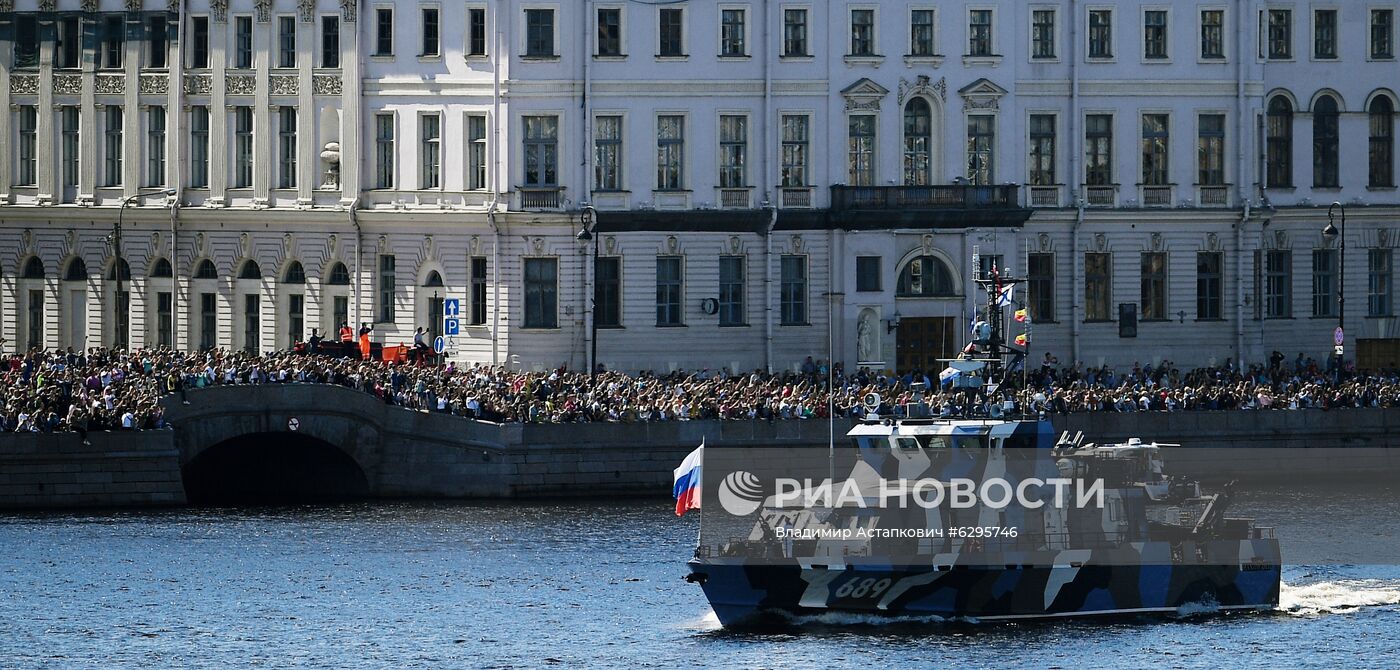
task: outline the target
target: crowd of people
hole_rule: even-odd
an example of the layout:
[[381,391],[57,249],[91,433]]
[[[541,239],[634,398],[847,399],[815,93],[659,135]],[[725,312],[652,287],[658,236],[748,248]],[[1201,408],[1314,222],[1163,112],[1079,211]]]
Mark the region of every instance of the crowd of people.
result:
[[7,432],[77,431],[85,437],[89,430],[139,430],[167,428],[161,398],[187,403],[191,390],[220,385],[308,383],[342,385],[377,397],[389,404],[501,423],[536,422],[825,419],[830,411],[841,417],[864,416],[870,393],[879,394],[882,414],[902,415],[921,397],[935,416],[971,416],[995,406],[1038,413],[1283,409],[1400,406],[1400,371],[1332,370],[1300,355],[1291,364],[1276,353],[1267,364],[1239,367],[1228,361],[1222,366],[1181,371],[1169,361],[1120,371],[1109,367],[1060,366],[1048,353],[1039,365],[1024,367],[991,398],[942,386],[936,372],[890,375],[867,369],[850,372],[809,357],[794,370],[774,373],[719,370],[625,373],[600,369],[595,376],[564,368],[527,372],[482,364],[416,365],[290,352],[262,355],[222,350],[183,352],[160,349],[129,351],[94,349],[83,351],[32,351],[0,360],[0,428]]

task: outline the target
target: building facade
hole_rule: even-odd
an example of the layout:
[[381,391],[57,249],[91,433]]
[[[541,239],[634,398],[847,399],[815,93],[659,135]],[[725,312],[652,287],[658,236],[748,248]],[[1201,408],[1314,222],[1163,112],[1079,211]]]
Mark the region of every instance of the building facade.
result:
[[[1216,2],[676,2],[469,0],[465,2],[0,0],[0,264],[0,334],[7,350],[108,345],[276,349],[343,324],[372,323],[378,340],[407,343],[418,325],[439,331],[444,297],[463,304],[454,357],[526,367],[586,366],[596,331],[599,363],[625,369],[796,367],[806,356],[891,369],[932,368],[961,348],[978,299],[971,290],[972,263],[1030,278],[1016,298],[1032,315],[1031,352],[1096,365],[1171,360],[1182,366],[1263,359],[1276,349],[1322,358],[1331,353],[1341,287],[1346,295],[1348,356],[1376,365],[1400,359],[1392,280],[1400,203],[1395,187],[1395,15],[1400,3]],[[1345,210],[1344,246],[1321,233],[1334,200]]]

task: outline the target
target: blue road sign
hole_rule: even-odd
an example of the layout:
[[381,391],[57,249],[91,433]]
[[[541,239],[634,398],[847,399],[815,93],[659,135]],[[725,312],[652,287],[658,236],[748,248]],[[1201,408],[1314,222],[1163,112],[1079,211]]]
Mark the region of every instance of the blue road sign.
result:
[[434,338],[433,345],[434,353],[441,354],[446,350],[446,339],[442,336],[438,336]]
[[445,335],[454,336],[460,334],[460,324],[458,319],[449,317],[444,319],[444,327],[443,331]]
[[443,303],[443,311],[444,317],[450,319],[460,316],[460,299],[452,298],[446,298]]

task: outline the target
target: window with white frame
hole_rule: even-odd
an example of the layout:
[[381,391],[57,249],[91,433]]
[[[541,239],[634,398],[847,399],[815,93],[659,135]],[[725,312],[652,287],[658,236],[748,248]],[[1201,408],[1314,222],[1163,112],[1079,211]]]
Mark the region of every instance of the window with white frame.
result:
[[253,112],[251,107],[245,106],[239,106],[234,108],[234,171],[233,188],[248,188],[252,187],[253,163]]
[[1150,60],[1164,60],[1169,57],[1168,20],[1169,16],[1167,10],[1159,9],[1152,9],[1143,11],[1143,20],[1144,58]]
[[746,168],[748,116],[744,115],[720,115],[720,188],[747,188]]
[[789,8],[783,10],[783,47],[781,55],[785,57],[802,57],[811,55],[808,48],[808,10],[804,8]]
[[321,19],[321,58],[320,67],[330,69],[340,68],[340,17],[335,15],[323,15]]
[[918,57],[936,56],[935,45],[936,26],[935,19],[935,10],[926,8],[910,10],[910,34],[909,55]]
[[1085,149],[1086,153],[1085,172],[1085,184],[1091,186],[1109,186],[1113,184],[1112,164],[1113,156],[1113,146],[1112,114],[1090,114],[1085,117]]
[[1053,186],[1057,184],[1055,164],[1056,142],[1056,116],[1052,114],[1032,114],[1030,118],[1029,137],[1029,183],[1033,186]]
[[145,185],[152,187],[162,186],[165,182],[166,155],[166,110],[164,106],[152,105],[147,110],[147,165]]
[[623,137],[622,133],[623,117],[619,115],[606,115],[595,118],[594,146],[595,156],[595,189],[602,191],[622,191],[623,161]]
[[375,146],[375,189],[393,189],[395,184],[395,128],[394,115],[390,113],[374,114]]
[[1225,114],[1206,113],[1198,115],[1198,184],[1204,186],[1223,186],[1225,182]]
[[684,10],[680,8],[669,7],[658,10],[658,45],[657,56],[662,57],[681,57],[685,55],[684,40]]
[[1292,58],[1292,11],[1288,9],[1268,9],[1267,14],[1267,29],[1266,33],[1267,45],[1267,58],[1275,60],[1286,60]]
[[421,43],[420,56],[427,57],[435,57],[440,55],[440,10],[436,7],[421,7],[420,12],[420,23]]
[[1225,59],[1225,36],[1224,32],[1225,14],[1224,10],[1218,9],[1208,9],[1200,11],[1200,59],[1205,60],[1220,60]]
[[438,189],[441,185],[441,116],[435,113],[423,114],[419,117],[420,125],[419,131],[420,147],[420,189]]
[[746,10],[741,8],[722,8],[721,13],[721,32],[720,55],[724,57],[742,57],[747,55],[746,46]]
[[781,119],[781,187],[802,187],[807,185],[807,173],[809,149],[809,119],[806,115],[784,114]]
[[234,69],[251,69],[253,65],[253,16],[236,16],[234,20]]
[[1093,59],[1109,59],[1113,57],[1112,15],[1114,10],[1104,8],[1088,10],[1087,51],[1087,57]]
[[382,57],[393,56],[393,38],[394,24],[393,9],[388,7],[376,7],[375,12],[375,48],[372,55]]
[[555,41],[555,10],[546,8],[525,9],[526,34],[525,57],[552,58],[557,57]]
[[18,137],[17,148],[18,169],[16,173],[16,185],[31,186],[37,184],[37,107],[32,105],[22,105],[18,107],[17,117],[18,121],[17,126]]
[[525,130],[523,140],[524,162],[524,183],[526,187],[549,188],[558,187],[558,117],[553,115],[524,116],[522,122]]
[[680,115],[662,115],[657,117],[657,190],[678,190],[684,188],[684,157],[685,117]]
[[989,9],[973,9],[968,11],[969,21],[969,39],[968,56],[993,56],[993,11]]
[[104,186],[111,187],[120,186],[123,182],[123,108],[119,105],[107,105],[104,110],[104,173],[102,182]]
[[1371,59],[1386,60],[1394,58],[1394,9],[1372,9],[1370,13],[1369,50]]
[[283,106],[278,109],[278,150],[279,178],[278,187],[285,189],[296,188],[297,182],[297,109],[291,106]]
[[468,189],[473,190],[483,190],[488,187],[487,176],[487,116],[474,114],[467,117],[468,142]]
[[487,55],[487,22],[486,7],[473,7],[468,9],[468,29],[466,49],[466,55],[470,57],[483,57]]
[[1032,59],[1051,60],[1057,58],[1056,43],[1056,9],[1033,9],[1032,14],[1031,37]]
[[1313,59],[1326,60],[1336,59],[1338,54],[1338,12],[1334,9],[1319,9],[1314,11],[1314,42]]
[[986,113],[968,116],[967,133],[967,178],[972,185],[991,185],[995,183],[994,162],[995,132],[995,117]]
[[874,186],[875,176],[875,168],[876,116],[868,114],[855,114],[848,117],[848,180],[850,186]]
[[[61,131],[61,171],[62,185],[66,187],[77,187],[79,179],[79,159],[81,143],[81,137],[80,133],[81,123],[80,108],[70,105],[61,107],[60,117]],[[198,162],[193,167],[198,175]]]
[[904,152],[903,161],[905,185],[925,186],[931,184],[931,155],[930,151],[932,139],[931,108],[927,100],[916,96],[907,101],[904,110]]
[[875,56],[875,9],[863,8],[850,10],[850,37],[849,56]]
[[1142,184],[1148,186],[1166,186],[1169,182],[1169,147],[1170,143],[1169,130],[1170,121],[1168,114],[1143,114],[1142,119]]
[[292,16],[277,16],[278,48],[277,68],[294,68],[297,64],[296,33],[296,18]]
[[602,7],[597,9],[597,36],[596,55],[607,57],[619,57],[623,55],[622,44],[622,9],[618,7]]

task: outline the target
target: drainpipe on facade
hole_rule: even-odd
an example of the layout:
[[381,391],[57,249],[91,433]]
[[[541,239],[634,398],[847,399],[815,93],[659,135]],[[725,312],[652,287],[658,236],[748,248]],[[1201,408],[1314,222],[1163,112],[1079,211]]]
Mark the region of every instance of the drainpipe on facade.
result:
[[771,287],[773,282],[771,258],[772,254],[772,236],[777,221],[778,211],[776,203],[770,202],[767,207],[769,214],[769,219],[765,233],[764,272],[765,333],[765,369],[770,375],[773,370],[773,328],[772,295]]
[[[173,171],[171,188],[175,189],[175,195],[169,201],[171,242],[170,253],[171,277],[171,322],[170,331],[172,348],[179,349],[178,328],[180,309],[178,278],[180,274],[178,258],[178,212],[183,192],[183,176],[188,166],[180,149],[181,133],[177,132],[170,137],[172,155],[176,158],[172,162],[177,168]],[[186,8],[184,2],[177,2],[178,19],[176,40],[177,56],[172,59],[167,58],[170,67],[173,92],[177,103],[172,109],[178,111],[184,109],[183,81],[183,47],[185,34],[184,21]]]
[[[1070,0],[1070,25],[1069,56],[1071,72],[1071,109],[1068,128],[1074,150],[1070,151],[1070,173],[1075,182],[1070,191],[1076,208],[1076,217],[1072,229],[1072,247],[1071,260],[1073,285],[1072,294],[1078,297],[1083,286],[1079,256],[1080,252],[1080,231],[1085,219],[1085,202],[1081,188],[1082,180],[1080,161],[1084,149],[1079,131],[1079,105],[1080,83],[1078,63],[1078,29],[1077,0]],[[1079,365],[1081,354],[1081,325],[1083,317],[1082,299],[1071,300],[1072,354],[1074,365]]]
[[361,289],[362,229],[357,217],[357,210],[360,197],[358,192],[347,209],[348,219],[355,231],[354,283],[353,281],[354,299],[353,322],[357,324],[363,323],[361,319]]
[[1257,175],[1250,175],[1247,166],[1249,162],[1245,141],[1250,135],[1246,117],[1245,58],[1247,53],[1245,23],[1250,0],[1236,0],[1236,6],[1238,18],[1235,22],[1236,30],[1236,76],[1237,96],[1236,103],[1237,125],[1240,148],[1237,152],[1237,167],[1239,186],[1237,191],[1243,204],[1240,222],[1235,226],[1236,286],[1236,343],[1235,354],[1236,360],[1243,368],[1244,356],[1244,283],[1243,268],[1246,260],[1243,252],[1244,228],[1251,217],[1251,200],[1250,185],[1257,182]]
[[[501,139],[501,93],[500,64],[499,59],[493,69],[492,155],[494,164],[491,182],[491,199],[488,204],[486,218],[492,232],[492,256],[490,265],[492,276],[493,291],[491,325],[491,361],[493,366],[500,364],[499,336],[500,324],[500,250],[501,236],[496,217],[501,192],[500,185],[502,180],[500,143]],[[505,40],[499,26],[495,35],[497,40],[494,53],[500,58]]]
[[771,43],[771,3],[766,0],[763,4],[763,46],[762,53],[764,84],[763,95],[763,123],[759,124],[759,130],[764,149],[765,169],[759,171],[765,183],[759,184],[760,192],[771,193],[773,198],[769,201],[776,206],[780,192],[778,188],[780,180],[773,179],[774,155],[775,148],[769,140],[769,129],[775,122],[771,117],[772,75],[771,68],[771,53],[775,47]]

